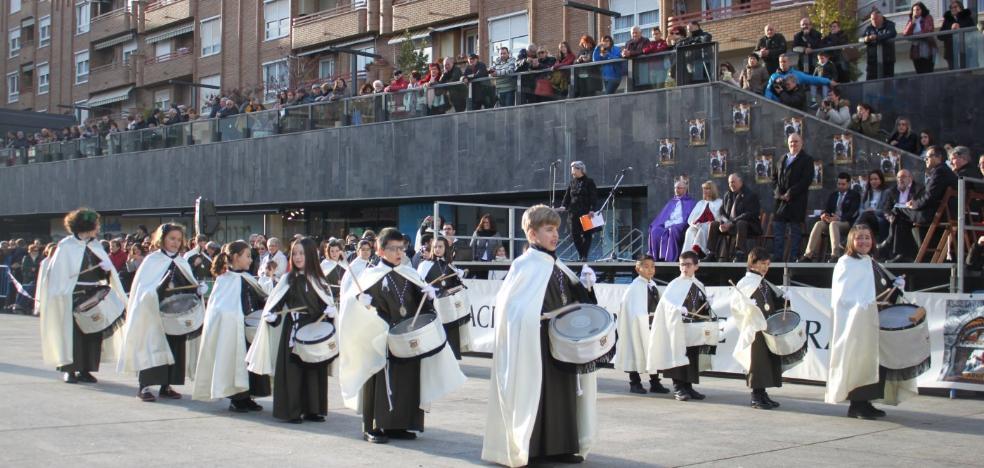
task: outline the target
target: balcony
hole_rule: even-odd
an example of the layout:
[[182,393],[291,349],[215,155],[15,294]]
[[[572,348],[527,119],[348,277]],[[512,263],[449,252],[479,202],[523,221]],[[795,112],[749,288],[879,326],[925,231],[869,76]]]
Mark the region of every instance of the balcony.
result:
[[148,3],[144,12],[144,29],[147,31],[153,30],[185,20],[191,17],[189,0],[158,0],[153,2]]
[[683,26],[694,20],[700,21],[702,29],[712,34],[715,41],[720,44],[720,52],[729,52],[737,50],[750,50],[763,34],[763,29],[766,24],[772,24],[777,32],[782,32],[791,45],[793,34],[799,30],[799,19],[808,16],[808,7],[812,5],[812,1],[805,2],[798,0],[752,0],[747,3],[733,4],[723,8],[700,10],[698,1],[688,0],[688,6],[697,11],[667,18],[668,28]]
[[188,48],[184,48],[169,54],[150,58],[144,63],[142,84],[147,85],[158,83],[184,76],[192,74],[194,57],[193,50]]
[[90,25],[90,41],[95,42],[129,31],[136,29],[136,23],[135,18],[128,8],[124,7],[92,18]]
[[17,108],[26,110],[27,109],[34,109],[35,91],[33,87],[27,86],[28,87],[23,87],[19,90],[20,94],[18,100],[16,104]]
[[292,48],[296,49],[331,42],[366,33],[368,31],[367,24],[367,7],[366,2],[357,0],[350,4],[327,10],[322,11],[306,16],[295,18],[292,24]]
[[18,55],[20,58],[20,64],[26,64],[31,63],[35,61],[35,55],[36,50],[35,43],[33,39],[31,39],[22,41],[20,50]]
[[472,10],[471,6],[474,2],[462,0],[396,0],[393,5],[393,32],[416,28],[426,25],[472,14],[478,12]]
[[136,80],[136,72],[134,67],[129,64],[118,62],[105,65],[94,67],[90,69],[89,82],[89,88],[90,92],[97,92],[108,89],[134,84]]

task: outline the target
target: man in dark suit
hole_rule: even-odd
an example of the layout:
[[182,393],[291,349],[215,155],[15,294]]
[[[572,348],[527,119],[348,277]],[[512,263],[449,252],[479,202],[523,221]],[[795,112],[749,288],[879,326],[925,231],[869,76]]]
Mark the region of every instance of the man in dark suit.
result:
[[829,196],[825,209],[821,214],[819,219],[815,222],[810,235],[806,251],[799,261],[804,262],[812,262],[818,259],[823,248],[822,241],[822,236],[825,231],[829,231],[829,239],[831,247],[831,261],[835,261],[843,252],[841,240],[854,222],[858,215],[861,198],[859,193],[850,189],[851,176],[845,172],[838,173],[837,190]]
[[957,183],[957,177],[954,173],[944,162],[946,155],[945,150],[938,146],[933,146],[926,152],[926,181],[925,190],[918,196],[910,195],[904,203],[900,198],[894,203],[895,208],[889,216],[890,224],[890,231],[889,238],[879,247],[884,258],[888,258],[890,262],[905,262],[913,260],[918,248],[913,231],[913,224],[926,224],[931,222],[948,188],[956,189]]
[[[756,237],[762,234],[760,219],[760,202],[758,197],[754,192],[744,185],[742,177],[737,172],[728,176],[729,191],[724,195],[720,211],[722,221],[712,221],[709,231],[707,244],[711,252],[703,261],[715,261],[719,250],[734,252],[732,261],[740,262],[745,260],[748,237]],[[721,246],[728,248],[720,249],[718,245],[719,239],[729,243]]]
[[790,246],[790,258],[795,259],[799,254],[803,223],[806,217],[809,189],[814,173],[813,158],[802,149],[803,141],[799,134],[789,134],[787,139],[788,153],[784,155],[780,162],[773,170],[773,180],[775,204],[773,223],[773,261],[784,261],[786,236],[788,231]]

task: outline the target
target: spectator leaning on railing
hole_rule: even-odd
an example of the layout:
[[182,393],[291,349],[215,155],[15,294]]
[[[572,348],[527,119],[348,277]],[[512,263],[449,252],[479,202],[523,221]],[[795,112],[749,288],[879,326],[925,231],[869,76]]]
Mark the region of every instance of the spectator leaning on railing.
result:
[[[841,46],[849,43],[848,37],[841,29],[839,21],[832,21],[828,26],[828,33],[821,41],[821,48],[827,48]],[[840,50],[833,50],[828,52],[830,53],[830,60],[835,63],[838,70],[838,76],[835,81],[842,82],[848,82],[850,77],[849,65],[844,59],[844,53]]]
[[[914,40],[910,46],[910,56],[917,73],[931,73],[934,68],[935,55],[937,47],[935,38],[932,37],[928,38]],[[934,31],[934,21],[927,7],[921,2],[916,2],[911,8],[908,22],[903,29],[903,36],[909,36],[930,33]]]
[[[940,29],[944,31],[956,30],[962,28],[971,28],[975,26],[974,16],[970,10],[965,8],[962,2],[958,0],[951,0],[949,3],[949,9],[944,13],[943,22]],[[954,58],[953,41],[953,35],[944,35],[939,38],[943,43],[944,50],[943,55],[948,64],[949,69],[955,69],[956,65]]]
[[[874,10],[869,14],[870,22],[861,34],[860,42],[867,44],[866,52],[867,56],[866,80],[894,77],[895,53],[893,41],[897,34],[895,24],[891,21],[884,18],[880,11]],[[879,54],[881,62],[879,68]]]
[[[617,91],[622,79],[623,67],[623,63],[614,63],[603,65],[601,70],[604,94],[613,94]],[[592,57],[593,61],[597,62],[615,59],[620,57],[621,53],[621,49],[616,45],[610,35],[606,35],[602,39],[600,44],[596,47]]]
[[824,78],[818,77],[799,71],[791,66],[795,57],[790,54],[784,54],[779,59],[779,67],[776,72],[771,75],[765,89],[765,96],[774,101],[780,101],[779,96],[774,92],[777,88],[776,81],[788,76],[795,76],[798,84],[802,86],[809,86],[813,85],[822,86],[828,86],[835,85],[837,82]]
[[764,28],[764,36],[760,38],[756,47],[756,53],[764,61],[766,70],[770,74],[774,73],[778,68],[779,57],[783,55],[787,49],[787,41],[781,33],[777,33],[771,24],[767,24]]
[[495,82],[495,89],[498,96],[498,103],[500,107],[511,106],[515,104],[516,82],[515,77],[509,75],[515,73],[517,65],[516,61],[510,54],[508,47],[501,47],[499,50],[499,56],[492,62],[492,66],[489,71],[490,75],[496,77]]
[[800,54],[799,61],[800,68],[804,71],[812,73],[814,66],[810,59],[813,50],[822,47],[822,37],[819,31],[813,28],[812,21],[808,18],[802,18],[799,24],[801,29],[793,36],[793,50]]
[[642,35],[641,27],[637,26],[633,26],[631,30],[631,36],[630,40],[626,41],[622,48],[620,55],[623,58],[632,58],[643,54],[645,48],[650,41]]

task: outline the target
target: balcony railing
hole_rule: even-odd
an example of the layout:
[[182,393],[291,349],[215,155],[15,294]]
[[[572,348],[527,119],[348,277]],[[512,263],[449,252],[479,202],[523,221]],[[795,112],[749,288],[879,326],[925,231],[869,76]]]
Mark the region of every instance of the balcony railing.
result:
[[132,30],[136,28],[128,5],[123,7],[92,18],[90,25],[90,41],[94,42]]
[[305,16],[294,18],[292,22],[292,47],[296,49],[337,40],[366,33],[368,29],[367,24],[367,5],[365,0],[356,0],[351,3]]
[[472,2],[465,0],[398,0],[393,2],[393,31],[402,31],[416,28],[426,25],[472,14],[471,7]]
[[135,83],[136,78],[133,67],[129,64],[118,62],[112,63],[91,68],[89,76],[89,86],[90,92],[94,92],[123,86]]
[[190,18],[190,2],[187,0],[160,0],[149,2],[144,9],[144,26],[146,31],[153,30],[174,23]]
[[[35,161],[41,162],[87,156],[128,153],[147,150],[260,137],[320,129],[352,126],[499,107],[530,104],[576,98],[668,88],[717,80],[717,43],[681,47],[657,54],[537,71],[411,89],[393,93],[382,93],[264,111],[200,120],[150,129],[111,134],[104,138],[37,145]],[[891,44],[895,50],[908,50],[911,45],[930,38],[943,36],[952,37],[955,66],[960,69],[977,68],[984,64],[984,37],[974,28],[915,36],[900,37]],[[862,52],[867,48],[862,44],[850,44],[832,49],[860,48]],[[850,63],[856,68],[862,58]]]
[[182,48],[176,51],[158,56],[151,57],[145,60],[143,70],[143,84],[150,84],[160,82],[182,76],[188,75],[192,73],[193,50],[189,48]]
[[696,20],[701,22],[715,20],[721,20],[733,18],[753,13],[768,11],[772,9],[805,3],[797,0],[784,0],[780,1],[766,0],[751,0],[750,2],[733,4],[726,7],[697,11],[669,17],[667,19],[668,27],[684,26],[692,21]]

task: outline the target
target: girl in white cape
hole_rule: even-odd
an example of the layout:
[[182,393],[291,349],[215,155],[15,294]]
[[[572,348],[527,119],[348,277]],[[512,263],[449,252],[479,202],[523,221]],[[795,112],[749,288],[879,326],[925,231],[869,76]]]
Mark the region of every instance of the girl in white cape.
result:
[[332,239],[325,244],[324,250],[325,258],[320,264],[323,273],[328,284],[336,298],[340,297],[340,289],[344,276],[348,273],[349,265],[344,259],[344,252],[343,247],[340,241],[336,239]]
[[[456,268],[448,261],[450,250],[450,245],[446,236],[430,240],[430,259],[421,261],[417,268],[417,272],[425,283],[430,284],[438,291],[438,296],[445,296],[449,290],[456,288],[463,288],[462,277],[462,272]],[[460,360],[462,351],[467,351],[470,341],[469,329],[471,316],[468,315],[453,323],[445,323],[444,327],[449,345],[456,358]],[[454,296],[460,300],[464,300],[467,304],[467,289],[460,289]]]
[[197,400],[230,399],[229,411],[236,412],[259,411],[263,409],[251,397],[268,397],[271,393],[269,377],[248,372],[245,360],[248,346],[244,317],[256,310],[261,310],[269,292],[258,283],[249,272],[249,267],[252,262],[251,250],[245,241],[238,240],[225,245],[212,262],[211,273],[215,281],[207,306],[197,367],[193,398]]
[[[834,271],[831,294],[834,321],[825,402],[832,403],[850,400],[848,418],[871,419],[885,416],[885,412],[874,407],[870,402],[877,399],[893,406],[916,393],[915,377],[929,368],[928,358],[919,368],[907,370],[909,375],[900,376],[881,365],[879,339],[879,310],[896,302],[905,284],[901,277],[890,279],[885,271],[869,256],[873,246],[872,231],[867,225],[857,224],[848,233],[844,255],[839,259]],[[909,319],[915,323],[924,317],[926,311],[920,309]],[[878,297],[887,293],[890,297]],[[893,293],[886,292],[896,287]]]

